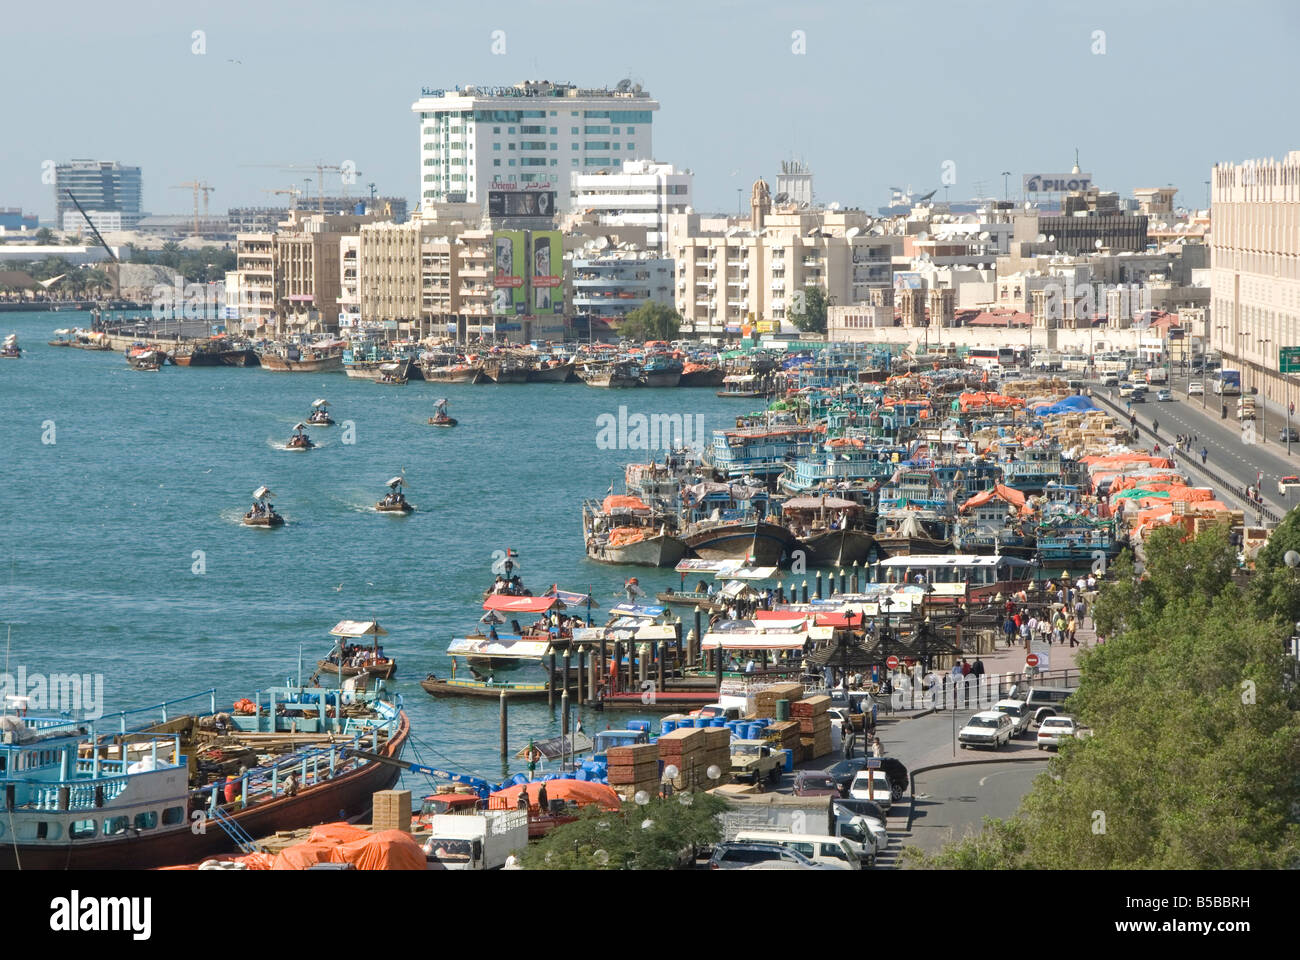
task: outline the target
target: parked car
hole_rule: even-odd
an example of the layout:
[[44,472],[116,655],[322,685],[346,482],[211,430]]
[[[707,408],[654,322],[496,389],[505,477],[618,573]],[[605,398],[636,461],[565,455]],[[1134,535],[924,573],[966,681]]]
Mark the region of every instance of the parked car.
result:
[[1063,704],[1073,691],[1066,688],[1040,687],[1032,687],[1025,696],[1025,703],[1032,712],[1034,725],[1040,725],[1045,718],[1056,715],[1064,709]]
[[879,769],[860,771],[855,777],[850,786],[849,794],[851,798],[872,800],[881,806],[882,810],[888,812],[892,804],[892,790],[888,778],[883,770]]
[[806,869],[826,869],[801,853],[777,843],[755,843],[726,842],[715,845],[708,866],[709,870],[741,869],[763,863],[784,862],[798,865]]
[[[864,825],[874,843],[874,852],[877,856],[887,849],[890,841],[887,826],[887,815],[875,801],[850,798],[838,798],[832,801],[838,817],[849,818]],[[838,833],[850,839],[858,839],[851,834],[849,824],[842,821]]]
[[1300,476],[1284,476],[1279,479],[1278,484],[1278,491],[1280,495],[1286,496],[1289,491],[1293,489],[1300,489]]
[[1279,431],[1278,440],[1283,443],[1290,442],[1300,442],[1300,432],[1293,428],[1284,428]]
[[841,794],[846,795],[851,784],[856,774],[866,767],[867,757],[863,756],[839,761],[825,771],[835,780]]
[[827,770],[802,770],[796,772],[793,791],[795,796],[838,796],[840,791],[835,779]]
[[958,734],[958,741],[963,750],[970,746],[987,746],[995,750],[1000,746],[1008,744],[1012,736],[1014,727],[1011,718],[999,711],[981,711],[973,715],[961,729]]
[[1088,736],[1091,732],[1086,728],[1080,727],[1073,717],[1058,715],[1046,718],[1040,726],[1037,735],[1037,746],[1039,750],[1046,749],[1056,749],[1062,740],[1075,737],[1082,739]]
[[738,843],[772,843],[794,851],[825,868],[847,870],[862,870],[862,863],[851,842],[842,837],[823,835],[801,834],[761,831],[742,831],[735,836]]
[[1204,384],[1200,381],[1191,381],[1188,385],[1187,392],[1188,396],[1204,396]]
[[1013,727],[1013,737],[1020,736],[1028,731],[1033,717],[1033,713],[1024,701],[1012,699],[1005,699],[997,702],[993,709],[1006,715],[1012,719]]
[[1157,391],[1156,398],[1157,402],[1172,402],[1174,398],[1172,392],[1168,389],[1161,389]]

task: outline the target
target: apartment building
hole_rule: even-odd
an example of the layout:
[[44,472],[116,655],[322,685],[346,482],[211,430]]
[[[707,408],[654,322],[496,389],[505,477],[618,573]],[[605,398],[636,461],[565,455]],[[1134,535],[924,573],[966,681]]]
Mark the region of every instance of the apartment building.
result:
[[626,159],[620,169],[591,172],[571,171],[569,209],[575,215],[581,215],[601,226],[614,227],[642,226],[646,229],[647,243],[661,252],[665,249],[669,215],[689,212],[692,206],[693,174],[690,170],[678,170],[672,164]]
[[573,312],[616,324],[632,310],[649,300],[672,308],[674,304],[674,265],[672,260],[655,257],[643,251],[631,250],[588,250],[573,256],[570,267]]

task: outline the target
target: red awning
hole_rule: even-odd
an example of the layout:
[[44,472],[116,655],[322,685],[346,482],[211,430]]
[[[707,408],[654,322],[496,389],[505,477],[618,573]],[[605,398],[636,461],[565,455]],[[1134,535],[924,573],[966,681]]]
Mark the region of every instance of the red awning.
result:
[[555,597],[515,596],[500,594],[488,596],[483,605],[483,610],[491,610],[527,613],[542,613],[548,611],[554,607],[564,609],[564,604]]

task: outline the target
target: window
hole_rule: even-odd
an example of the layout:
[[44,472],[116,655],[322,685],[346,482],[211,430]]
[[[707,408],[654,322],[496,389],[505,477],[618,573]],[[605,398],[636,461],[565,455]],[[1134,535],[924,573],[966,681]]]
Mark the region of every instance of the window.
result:
[[571,128],[571,135],[575,135],[575,136],[579,134],[579,129],[576,125]]
[[627,150],[632,151],[635,149],[634,143],[629,141],[626,145]]
[[494,126],[492,132],[495,134],[500,134],[501,130],[502,129],[498,126]]
[[74,821],[69,828],[69,838],[73,840],[92,838],[95,836],[97,824],[95,820],[91,819]]
[[103,821],[103,836],[114,836],[126,833],[130,821],[128,816],[117,816],[108,818]]
[[162,821],[164,826],[171,826],[179,824],[184,821],[184,807],[180,806],[166,808],[163,812]]
[[496,167],[500,167],[501,163],[500,159],[494,159],[493,162],[493,166]]
[[579,161],[576,157],[571,160],[571,166],[575,167],[579,166]]
[[586,125],[584,128],[584,134],[610,134],[610,127],[607,125]]
[[148,810],[148,813],[135,813],[135,830],[151,830],[159,824],[159,815],[156,810]]
[[620,133],[620,128],[618,127],[613,127],[611,132],[616,135]]
[[551,143],[550,146],[550,150],[554,151],[558,150],[558,144],[556,143]]
[[515,127],[512,126],[507,129],[508,134],[514,135],[516,131]]
[[513,158],[508,160],[508,165],[512,167],[516,166],[517,161]]
[[501,143],[493,143],[491,148],[495,151],[500,151],[501,147]]
[[557,159],[553,158],[549,161],[551,166],[556,166],[558,162]]
[[629,135],[633,135],[635,132],[635,127],[630,126],[626,128],[626,133]]
[[509,143],[508,146],[508,150],[515,150],[516,148],[516,144],[514,143]]
[[557,112],[553,110],[551,110],[548,115],[553,117],[557,115]]
[[[549,132],[551,136],[557,135],[557,127],[550,127]],[[554,112],[551,114],[554,115]]]
[[615,142],[612,146],[613,151],[614,150],[619,150],[621,146],[619,143]]

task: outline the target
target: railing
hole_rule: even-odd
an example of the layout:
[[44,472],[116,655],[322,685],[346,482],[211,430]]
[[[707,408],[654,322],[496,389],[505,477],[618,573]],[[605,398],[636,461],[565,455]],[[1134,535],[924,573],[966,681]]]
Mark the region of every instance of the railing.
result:
[[227,813],[219,807],[215,807],[210,814],[211,818],[231,839],[242,853],[251,853],[257,850],[254,839]]

